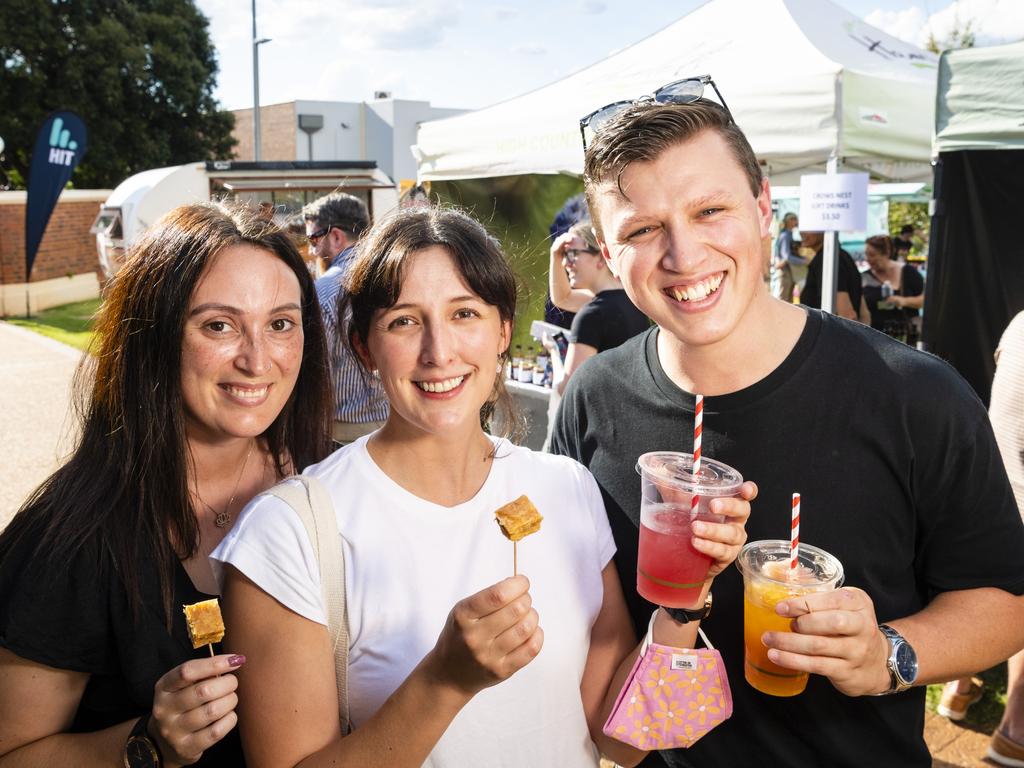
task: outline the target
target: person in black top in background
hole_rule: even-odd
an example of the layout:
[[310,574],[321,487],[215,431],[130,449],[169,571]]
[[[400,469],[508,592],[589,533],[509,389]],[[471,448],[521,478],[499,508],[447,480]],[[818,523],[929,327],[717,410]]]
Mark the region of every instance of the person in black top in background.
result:
[[865,254],[870,269],[862,275],[864,298],[870,313],[872,327],[894,335],[905,334],[909,322],[919,314],[924,302],[924,280],[916,267],[894,260],[892,241],[886,235],[877,235],[868,238],[865,243]]
[[898,260],[905,260],[914,246],[913,242],[914,230],[913,226],[908,224],[901,227],[900,236],[892,238],[893,251],[894,257]]
[[[861,275],[852,257],[845,249],[839,248],[836,257],[837,280],[836,297],[834,312],[838,316],[868,324],[870,323],[868,312],[862,297]],[[817,309],[821,309],[824,232],[804,231],[802,243],[805,247],[813,249],[815,253],[808,269],[805,286],[800,295],[801,304]]]
[[32,494],[0,538],[0,764],[26,765],[227,766],[244,765],[236,724],[236,671],[246,660],[237,649],[211,657],[208,648],[192,649],[181,606],[210,598],[218,590],[207,558],[251,496],[327,454],[330,399],[325,342],[312,278],[288,234],[245,210],[205,203],[179,207],[160,220],[129,253],[97,318],[93,353],[78,371],[77,388],[83,429],[73,456]]
[[618,281],[605,264],[594,235],[591,222],[587,220],[573,225],[568,232],[553,243],[549,280],[549,289],[557,307],[576,312],[569,335],[569,344],[563,364],[554,354],[554,390],[560,394],[571,376],[588,358],[620,344],[651,326],[648,318],[634,306]]
[[572,377],[562,402],[552,439],[553,450],[581,461],[596,476],[616,540],[620,577],[638,634],[652,609],[634,590],[640,501],[637,457],[646,451],[692,449],[695,392],[704,394],[703,451],[733,467],[761,487],[747,527],[750,540],[788,537],[791,493],[803,493],[801,540],[831,552],[844,564],[846,584],[842,589],[778,603],[794,632],[761,635],[772,662],[812,674],[805,693],[786,699],[759,694],[743,678],[742,576],[734,569],[716,578],[714,609],[701,626],[723,654],[734,698],[734,716],[688,749],[660,753],[669,766],[932,766],[923,735],[925,686],[995,665],[1024,646],[1024,531],[984,408],[967,383],[946,364],[849,321],[771,298],[762,278],[762,244],[771,223],[771,192],[749,144],[725,107],[687,91],[673,104],[679,83],[661,89],[662,98],[611,105],[622,110],[592,131],[584,162],[585,188],[602,252],[633,301],[658,327],[598,356]]

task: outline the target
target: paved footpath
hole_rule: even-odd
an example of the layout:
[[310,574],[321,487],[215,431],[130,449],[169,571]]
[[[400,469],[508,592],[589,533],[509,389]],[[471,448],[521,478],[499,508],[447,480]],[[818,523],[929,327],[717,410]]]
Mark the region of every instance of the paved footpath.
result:
[[[32,332],[0,321],[0,445],[4,446],[0,460],[0,530],[4,527],[28,494],[67,458],[73,443],[75,423],[69,407],[72,377],[82,354],[77,350]],[[926,738],[932,750],[935,768],[981,766],[990,765],[981,761],[988,744],[987,735],[953,725],[944,718],[928,713],[926,717]]]
[[69,409],[72,376],[82,355],[78,350],[25,329],[0,321],[0,460],[0,530],[4,527],[30,492],[61,464],[69,453],[73,444],[75,425]]

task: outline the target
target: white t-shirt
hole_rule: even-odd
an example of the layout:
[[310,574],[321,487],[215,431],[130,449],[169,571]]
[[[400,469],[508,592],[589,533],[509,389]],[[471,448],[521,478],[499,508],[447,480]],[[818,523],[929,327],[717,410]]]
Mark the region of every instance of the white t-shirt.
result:
[[[499,440],[489,476],[475,498],[454,507],[443,507],[421,499],[397,485],[371,459],[364,437],[304,471],[324,483],[334,503],[346,561],[350,649],[348,681],[351,716],[355,729],[373,715],[434,645],[454,603],[512,574],[513,548],[494,520],[494,510],[526,493],[544,517],[541,530],[519,542],[518,567],[531,581],[531,596],[546,636],[541,654],[509,679],[478,694],[455,718],[424,765],[433,768],[546,765],[596,767],[599,757],[588,733],[579,690],[593,626],[603,599],[601,572],[614,555],[615,547],[598,487],[590,474],[572,459],[533,452]],[[231,564],[286,607],[315,622],[326,624],[316,559],[301,521],[288,506],[273,496],[255,498],[211,557],[216,572],[222,562]]]

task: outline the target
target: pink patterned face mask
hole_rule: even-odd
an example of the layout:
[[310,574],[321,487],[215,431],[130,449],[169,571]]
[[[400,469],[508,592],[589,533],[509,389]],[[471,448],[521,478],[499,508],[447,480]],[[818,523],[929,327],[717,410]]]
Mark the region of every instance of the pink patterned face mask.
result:
[[655,644],[652,640],[653,615],[643,648],[627,679],[603,728],[603,732],[610,737],[646,751],[688,747],[713,728],[732,716],[733,706],[727,675],[720,653],[713,648],[702,630],[698,630],[708,648],[702,649],[681,649]]

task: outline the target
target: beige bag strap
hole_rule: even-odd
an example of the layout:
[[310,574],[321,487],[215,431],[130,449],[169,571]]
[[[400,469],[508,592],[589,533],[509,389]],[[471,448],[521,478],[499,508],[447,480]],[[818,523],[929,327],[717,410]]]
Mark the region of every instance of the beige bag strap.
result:
[[[343,732],[347,734],[350,728],[347,674],[349,642],[344,555],[332,501],[324,486],[312,476],[295,475],[269,489],[265,493],[275,496],[293,508],[305,526],[310,541],[318,560],[323,603],[327,618],[334,656],[340,718]],[[291,480],[298,480],[303,486],[294,485]]]

